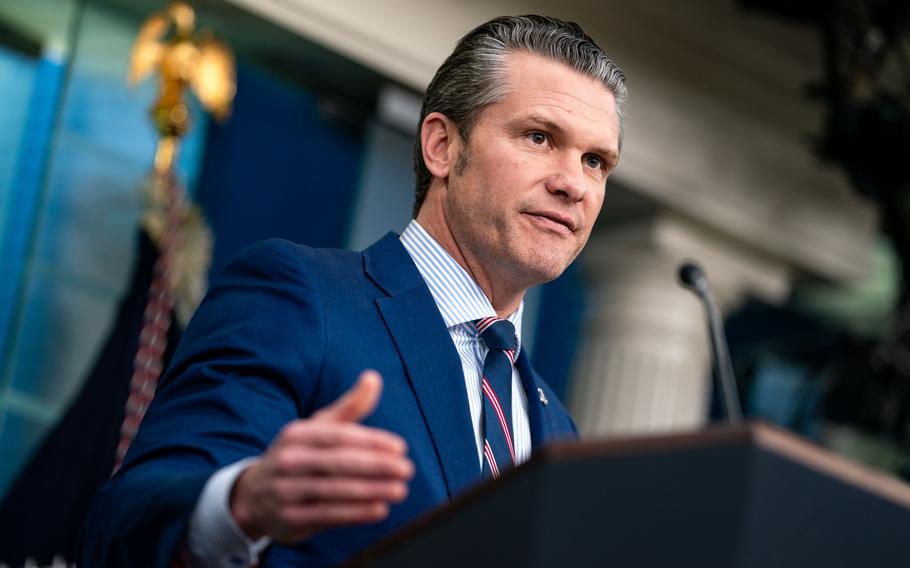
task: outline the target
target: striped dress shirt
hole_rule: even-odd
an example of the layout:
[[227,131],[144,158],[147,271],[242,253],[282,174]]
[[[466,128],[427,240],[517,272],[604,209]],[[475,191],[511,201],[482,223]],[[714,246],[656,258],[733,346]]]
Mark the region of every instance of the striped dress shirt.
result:
[[[474,280],[416,221],[412,220],[401,235],[400,239],[427,285],[448,330],[461,361],[478,455],[478,467],[482,466],[483,433],[482,428],[482,370],[487,350],[473,322],[484,317],[497,316],[489,300]],[[531,450],[530,431],[527,410],[527,399],[517,369],[512,368],[512,404],[513,438],[516,462],[521,463],[529,457]],[[518,338],[517,358],[521,348],[521,324],[524,305],[522,301],[517,311],[506,318],[514,324]]]

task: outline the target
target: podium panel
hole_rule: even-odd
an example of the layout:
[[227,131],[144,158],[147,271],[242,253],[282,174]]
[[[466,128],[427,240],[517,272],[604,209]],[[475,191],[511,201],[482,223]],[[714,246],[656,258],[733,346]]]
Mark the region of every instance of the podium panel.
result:
[[501,478],[477,488],[357,557],[346,566],[378,568],[410,566],[454,567],[664,566],[735,567],[739,568],[829,566],[910,566],[910,487],[820,449],[785,432],[762,423],[690,434],[552,446]]

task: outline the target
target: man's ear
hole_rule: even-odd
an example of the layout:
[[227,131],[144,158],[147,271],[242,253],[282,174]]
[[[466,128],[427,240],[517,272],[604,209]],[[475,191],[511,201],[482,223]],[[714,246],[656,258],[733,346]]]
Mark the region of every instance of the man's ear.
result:
[[442,179],[448,177],[456,162],[461,143],[461,138],[455,125],[448,117],[438,112],[432,112],[425,117],[421,125],[421,146],[424,162],[428,170],[434,177]]

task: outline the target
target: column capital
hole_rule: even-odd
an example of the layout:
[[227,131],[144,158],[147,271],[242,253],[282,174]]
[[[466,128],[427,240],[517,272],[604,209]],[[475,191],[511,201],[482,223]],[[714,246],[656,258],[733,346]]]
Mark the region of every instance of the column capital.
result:
[[[731,239],[702,224],[670,211],[656,210],[619,224],[615,223],[594,232],[582,258],[582,270],[595,289],[599,282],[622,278],[621,273],[630,270],[647,270],[650,274],[649,278],[661,278],[673,284],[678,282],[678,268],[685,260],[695,260],[705,269],[713,293],[724,312],[732,311],[751,295],[772,304],[783,302],[789,294],[794,269],[782,259],[772,257],[763,251]],[[692,294],[680,288],[680,296]]]

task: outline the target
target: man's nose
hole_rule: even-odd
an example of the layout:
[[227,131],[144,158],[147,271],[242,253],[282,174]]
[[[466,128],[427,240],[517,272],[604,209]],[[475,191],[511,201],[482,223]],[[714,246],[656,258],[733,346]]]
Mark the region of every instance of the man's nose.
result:
[[572,202],[582,201],[586,192],[585,174],[581,156],[573,154],[569,156],[563,156],[556,165],[552,174],[547,180],[547,189],[552,193],[560,195],[565,199]]

